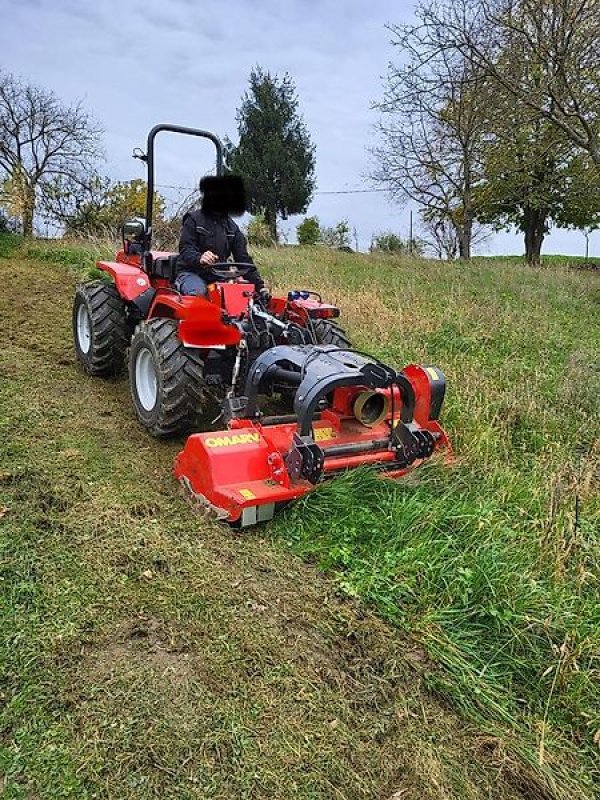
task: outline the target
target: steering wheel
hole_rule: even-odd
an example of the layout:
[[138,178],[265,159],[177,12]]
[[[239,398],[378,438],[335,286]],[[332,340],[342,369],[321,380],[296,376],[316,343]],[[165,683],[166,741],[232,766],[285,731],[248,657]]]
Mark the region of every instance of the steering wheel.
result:
[[207,268],[218,277],[224,280],[233,280],[245,277],[253,267],[252,264],[233,262],[216,262]]

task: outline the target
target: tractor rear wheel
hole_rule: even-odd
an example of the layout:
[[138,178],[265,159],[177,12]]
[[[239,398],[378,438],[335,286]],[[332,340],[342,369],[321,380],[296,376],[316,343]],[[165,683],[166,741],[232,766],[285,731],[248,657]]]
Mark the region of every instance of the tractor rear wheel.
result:
[[318,319],[313,321],[312,328],[317,339],[316,344],[323,344],[332,345],[344,349],[351,349],[352,345],[344,330],[336,324],[327,319]]
[[77,358],[88,374],[95,376],[115,376],[123,370],[128,339],[128,330],[126,308],[114,285],[100,281],[77,285],[73,307],[72,322],[74,341]]
[[129,355],[129,379],[132,398],[138,419],[152,436],[164,438],[183,434],[198,426],[204,403],[203,361],[198,350],[184,347],[177,333],[177,322],[164,318],[141,322],[137,327],[132,340]]

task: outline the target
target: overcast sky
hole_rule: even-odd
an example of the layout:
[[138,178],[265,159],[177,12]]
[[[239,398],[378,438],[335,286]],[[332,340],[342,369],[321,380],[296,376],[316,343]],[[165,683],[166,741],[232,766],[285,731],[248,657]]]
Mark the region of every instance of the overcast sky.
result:
[[[368,187],[366,177],[371,165],[367,149],[373,142],[375,115],[369,105],[379,98],[388,61],[397,55],[390,44],[386,23],[410,21],[413,3],[387,0],[260,0],[143,0],[0,0],[0,66],[54,91],[65,101],[83,99],[105,130],[106,170],[114,179],[126,180],[143,176],[140,163],[129,157],[134,146],[143,146],[148,129],[159,121],[206,128],[235,139],[235,114],[253,66],[258,64],[273,73],[289,72],[297,85],[301,109],[317,150],[317,193],[307,213],[318,215],[323,224],[332,225],[346,217],[357,230],[361,249],[367,249],[373,232],[392,229],[407,236],[409,211],[391,204],[383,193],[325,194]],[[213,161],[209,145],[162,135],[158,140],[158,185],[194,186]],[[544,252],[584,253],[584,238],[579,232],[552,231],[544,247]],[[521,237],[500,233],[485,246],[486,253],[522,253]],[[591,254],[600,249],[600,232],[590,237]],[[299,220],[294,218],[281,227],[292,232]],[[185,192],[164,189],[171,199]]]

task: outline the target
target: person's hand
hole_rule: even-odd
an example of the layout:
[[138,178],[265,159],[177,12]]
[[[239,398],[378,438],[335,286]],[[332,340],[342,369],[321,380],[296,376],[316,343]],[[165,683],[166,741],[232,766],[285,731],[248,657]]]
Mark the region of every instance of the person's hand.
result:
[[211,266],[219,261],[219,257],[216,254],[209,250],[207,250],[201,255],[200,260],[200,264],[207,266]]

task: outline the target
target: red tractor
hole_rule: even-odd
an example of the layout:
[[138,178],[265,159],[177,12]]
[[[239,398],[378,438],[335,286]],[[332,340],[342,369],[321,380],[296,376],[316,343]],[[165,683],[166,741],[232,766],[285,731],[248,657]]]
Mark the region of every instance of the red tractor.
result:
[[[372,464],[395,478],[449,444],[438,420],[445,391],[445,378],[436,367],[412,365],[399,372],[354,349],[338,324],[339,308],[324,302],[318,293],[297,288],[265,304],[244,277],[249,265],[227,262],[210,267],[219,280],[209,286],[207,296],[183,296],[174,287],[177,254],[151,250],[154,185],[154,144],[157,133],[165,131],[210,139],[216,147],[218,176],[223,174],[223,146],[211,132],[171,125],[157,125],[148,134],[146,154],[137,156],[148,165],[146,220],[131,220],[123,225],[123,247],[113,261],[99,261],[96,266],[112,279],[78,285],[73,308],[73,329],[77,358],[89,375],[118,376],[127,360],[132,400],[139,421],[153,436],[164,437],[192,433],[176,460],[175,473],[198,500],[212,508],[221,518],[247,525],[271,518],[276,507],[306,493],[327,475],[362,464]],[[265,417],[258,405],[258,395],[279,395],[293,405],[293,413]],[[218,400],[224,431],[202,433],[209,401]]]

